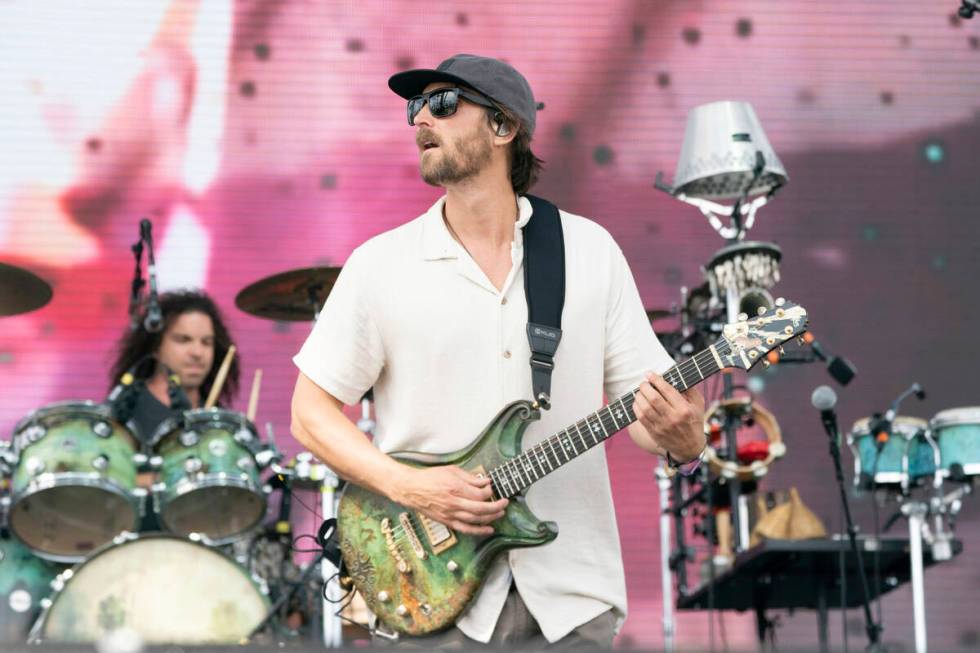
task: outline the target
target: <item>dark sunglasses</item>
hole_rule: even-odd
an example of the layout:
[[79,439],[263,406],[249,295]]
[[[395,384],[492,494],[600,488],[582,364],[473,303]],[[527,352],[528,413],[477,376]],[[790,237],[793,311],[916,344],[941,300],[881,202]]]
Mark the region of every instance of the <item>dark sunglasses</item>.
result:
[[427,93],[415,96],[407,101],[407,116],[409,125],[414,126],[414,120],[425,104],[428,103],[430,114],[437,118],[446,118],[456,113],[459,103],[459,96],[464,98],[475,104],[489,108],[497,108],[490,101],[480,96],[457,87],[449,87],[436,89]]

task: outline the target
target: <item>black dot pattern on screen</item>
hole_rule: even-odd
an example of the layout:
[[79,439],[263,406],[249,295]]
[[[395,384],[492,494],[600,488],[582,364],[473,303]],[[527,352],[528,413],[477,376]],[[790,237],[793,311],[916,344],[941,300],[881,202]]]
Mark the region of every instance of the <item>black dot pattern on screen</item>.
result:
[[735,32],[738,37],[746,38],[752,35],[753,31],[753,23],[751,19],[747,18],[741,18],[736,21]]
[[962,23],[962,20],[959,15],[955,13],[951,13],[949,16],[949,21],[951,26],[956,27],[960,27]]
[[632,27],[632,41],[635,46],[641,45],[645,41],[646,37],[646,30],[644,25],[640,24],[634,24]]
[[455,24],[461,27],[469,26],[469,19],[468,15],[464,12],[458,12],[455,17]]
[[681,282],[682,277],[682,273],[680,269],[671,265],[664,270],[663,279],[669,284],[673,285]]
[[687,27],[682,30],[682,37],[685,42],[690,45],[697,45],[701,39],[701,30],[695,27]]
[[904,34],[899,36],[899,43],[900,47],[905,48],[910,47],[911,43],[911,36]]
[[395,65],[398,70],[407,70],[411,69],[415,67],[415,61],[414,57],[408,55],[404,55],[396,58]]
[[97,153],[101,150],[103,143],[101,139],[96,137],[92,137],[86,140],[85,145],[87,150],[92,153]]
[[574,125],[569,123],[566,123],[561,126],[559,133],[560,137],[563,141],[570,142],[574,141],[576,137],[576,129]]
[[258,60],[264,61],[269,59],[271,54],[271,50],[268,44],[264,43],[259,43],[254,46],[253,51],[255,55]]
[[659,72],[656,77],[656,81],[658,86],[662,88],[666,88],[670,86],[671,82],[671,75],[667,72]]
[[980,37],[974,35],[969,37],[968,40],[969,46],[974,50],[980,50]]
[[811,105],[815,103],[817,98],[815,93],[812,89],[806,88],[802,88],[797,91],[796,98],[799,104],[806,105]]
[[321,189],[329,190],[336,189],[337,179],[336,175],[332,174],[325,174],[320,177],[319,185]]
[[254,97],[257,91],[256,84],[252,81],[245,81],[240,84],[239,90],[242,96],[249,98]]
[[593,158],[595,162],[601,166],[609,165],[614,159],[614,151],[607,145],[602,144],[596,147],[593,153]]
[[883,105],[889,106],[894,104],[895,99],[894,94],[890,91],[883,91],[880,95],[880,100]]
[[348,52],[357,53],[361,52],[365,49],[365,45],[363,40],[357,38],[353,38],[347,40],[345,44],[345,48]]

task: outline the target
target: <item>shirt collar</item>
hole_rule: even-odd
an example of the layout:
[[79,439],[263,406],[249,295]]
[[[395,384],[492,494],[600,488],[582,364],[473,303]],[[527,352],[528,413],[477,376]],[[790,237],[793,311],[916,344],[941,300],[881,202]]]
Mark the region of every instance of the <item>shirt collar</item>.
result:
[[[435,260],[458,259],[462,250],[461,246],[450,233],[443,218],[443,214],[446,196],[442,196],[423,216],[422,252],[423,260],[431,261]],[[518,203],[519,214],[515,226],[515,231],[512,249],[522,249],[523,239],[522,228],[527,225],[532,215],[532,209],[529,200],[523,196],[518,196]]]

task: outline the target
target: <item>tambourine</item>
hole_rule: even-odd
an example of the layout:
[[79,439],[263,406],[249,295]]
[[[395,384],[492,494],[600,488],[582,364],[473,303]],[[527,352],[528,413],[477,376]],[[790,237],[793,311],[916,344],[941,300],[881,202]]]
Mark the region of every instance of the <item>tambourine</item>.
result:
[[[752,481],[760,478],[767,473],[771,464],[786,454],[786,447],[783,442],[780,428],[773,414],[748,397],[739,397],[712,403],[705,412],[704,425],[705,431],[709,436],[709,442],[705,452],[705,459],[712,473],[727,479],[738,479],[744,482]],[[763,431],[767,437],[767,441],[757,453],[763,457],[748,463],[741,463],[737,460],[724,460],[710,443],[710,435],[713,424],[719,421],[723,424],[728,414],[741,420],[751,418]]]

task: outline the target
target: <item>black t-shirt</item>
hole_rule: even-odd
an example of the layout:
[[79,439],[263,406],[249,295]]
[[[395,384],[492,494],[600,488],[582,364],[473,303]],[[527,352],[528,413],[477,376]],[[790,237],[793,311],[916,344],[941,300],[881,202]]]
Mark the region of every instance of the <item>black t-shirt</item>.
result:
[[[143,451],[149,456],[154,455],[149,446],[152,438],[160,424],[169,418],[177,416],[179,412],[160,402],[147,388],[143,386],[137,395],[133,414],[127,425],[142,444]],[[162,530],[155,511],[155,500],[151,493],[146,499],[144,510],[144,516],[139,526],[139,532],[146,532]]]
[[138,393],[132,418],[128,424],[145,448],[150,442],[158,427],[163,421],[171,417],[177,416],[178,412],[173,410],[168,406],[160,402],[147,388],[143,387]]

